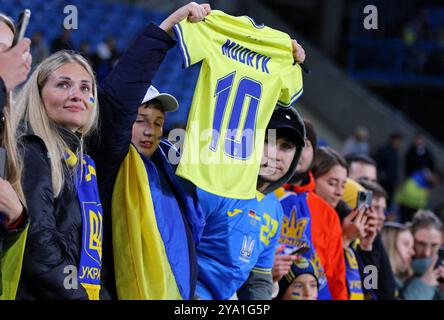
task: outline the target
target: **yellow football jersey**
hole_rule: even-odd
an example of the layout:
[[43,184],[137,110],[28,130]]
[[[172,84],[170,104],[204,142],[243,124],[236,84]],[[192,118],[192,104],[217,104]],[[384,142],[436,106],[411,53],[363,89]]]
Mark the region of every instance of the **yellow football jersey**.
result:
[[258,173],[263,151],[266,127],[276,106],[289,107],[301,96],[303,90],[301,68],[293,61],[291,39],[287,34],[256,23],[247,16],[235,17],[213,9],[203,22],[195,23],[184,20],[174,28],[182,52],[185,68],[202,60],[202,65],[190,110],[181,159],[176,173],[208,192],[221,196],[240,199],[255,198]]

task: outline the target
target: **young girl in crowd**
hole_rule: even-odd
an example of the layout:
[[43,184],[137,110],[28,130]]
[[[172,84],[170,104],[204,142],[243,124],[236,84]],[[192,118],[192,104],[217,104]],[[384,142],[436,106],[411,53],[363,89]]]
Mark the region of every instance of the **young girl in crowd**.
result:
[[283,300],[318,300],[318,288],[319,290],[318,276],[315,268],[312,262],[301,256],[298,256],[296,260],[292,264],[288,274],[283,277],[279,282],[279,286],[280,290],[277,298]]
[[346,276],[349,292],[349,299],[361,300],[365,298],[365,291],[362,284],[362,270],[363,266],[360,258],[356,250],[359,243],[362,247],[363,241],[370,232],[373,236],[369,239],[373,242],[376,231],[376,220],[371,208],[360,207],[352,210],[342,199],[347,178],[348,169],[346,161],[334,149],[326,147],[321,147],[316,150],[315,163],[313,167],[312,172],[316,182],[315,192],[330,204],[336,211],[340,219],[342,226],[342,232],[343,244],[346,266]]
[[386,222],[381,232],[381,237],[385,248],[388,254],[393,274],[395,278],[396,290],[395,296],[399,298],[400,292],[404,286],[405,283],[414,275],[410,264],[414,255],[414,239],[412,234],[408,227],[402,224],[395,222]]

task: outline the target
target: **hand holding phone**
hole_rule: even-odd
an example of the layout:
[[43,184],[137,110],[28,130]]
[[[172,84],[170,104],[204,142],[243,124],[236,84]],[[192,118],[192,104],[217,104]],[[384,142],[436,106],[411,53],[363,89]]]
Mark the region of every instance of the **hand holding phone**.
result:
[[25,34],[31,16],[31,12],[29,9],[25,9],[20,15],[18,19],[17,28],[17,30],[13,40],[12,46],[14,46],[21,40],[22,40]]

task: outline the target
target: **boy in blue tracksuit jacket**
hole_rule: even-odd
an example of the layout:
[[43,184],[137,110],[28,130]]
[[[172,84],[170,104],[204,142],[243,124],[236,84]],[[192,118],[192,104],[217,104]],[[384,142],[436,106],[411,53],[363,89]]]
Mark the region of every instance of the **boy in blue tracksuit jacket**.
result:
[[[174,46],[176,42],[167,32],[154,24],[150,24],[144,28],[141,33],[123,55],[118,63],[105,81],[103,87],[99,89],[100,118],[100,140],[96,143],[90,142],[89,151],[97,166],[97,175],[104,216],[103,267],[103,277],[105,285],[111,294],[112,298],[117,298],[114,270],[112,239],[111,203],[115,180],[121,164],[129,150],[132,137],[132,128],[138,114],[139,107],[156,73],[168,50]],[[185,181],[176,177],[167,157],[172,145],[163,140],[150,159],[143,158],[149,175],[154,178],[149,181],[155,207],[162,207],[158,211],[165,211],[172,208],[179,209],[178,214],[183,217],[185,230],[179,234],[183,235],[182,243],[187,243],[188,251],[183,254],[184,261],[170,261],[173,268],[189,270],[189,276],[181,278],[189,283],[183,283],[184,290],[182,294],[184,299],[189,299],[193,297],[197,276],[197,268],[195,250],[195,244],[199,236],[199,209],[195,195],[195,190]],[[190,12],[183,9],[196,4],[190,4],[181,8],[163,22],[161,26],[168,31],[175,22],[170,22],[166,29],[164,24],[173,16],[177,19],[178,14]],[[172,207],[166,206],[172,201],[177,204]],[[158,198],[162,203],[156,202]],[[165,184],[169,190],[165,190]],[[182,19],[188,16],[184,15]]]

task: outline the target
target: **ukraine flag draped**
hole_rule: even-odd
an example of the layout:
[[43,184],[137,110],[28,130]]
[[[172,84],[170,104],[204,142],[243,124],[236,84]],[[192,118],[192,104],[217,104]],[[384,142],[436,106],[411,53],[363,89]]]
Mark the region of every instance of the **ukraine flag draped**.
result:
[[136,149],[131,145],[128,153],[121,165],[116,180],[112,200],[112,222],[113,244],[116,285],[119,299],[144,300],[163,300],[168,299],[173,300],[182,299],[178,286],[167,256],[163,240],[158,228],[147,172],[143,161]]
[[0,296],[0,300],[15,300],[19,282],[22,268],[23,258],[29,224],[16,241],[4,254],[1,261],[2,263],[1,267],[2,269],[2,293]]

